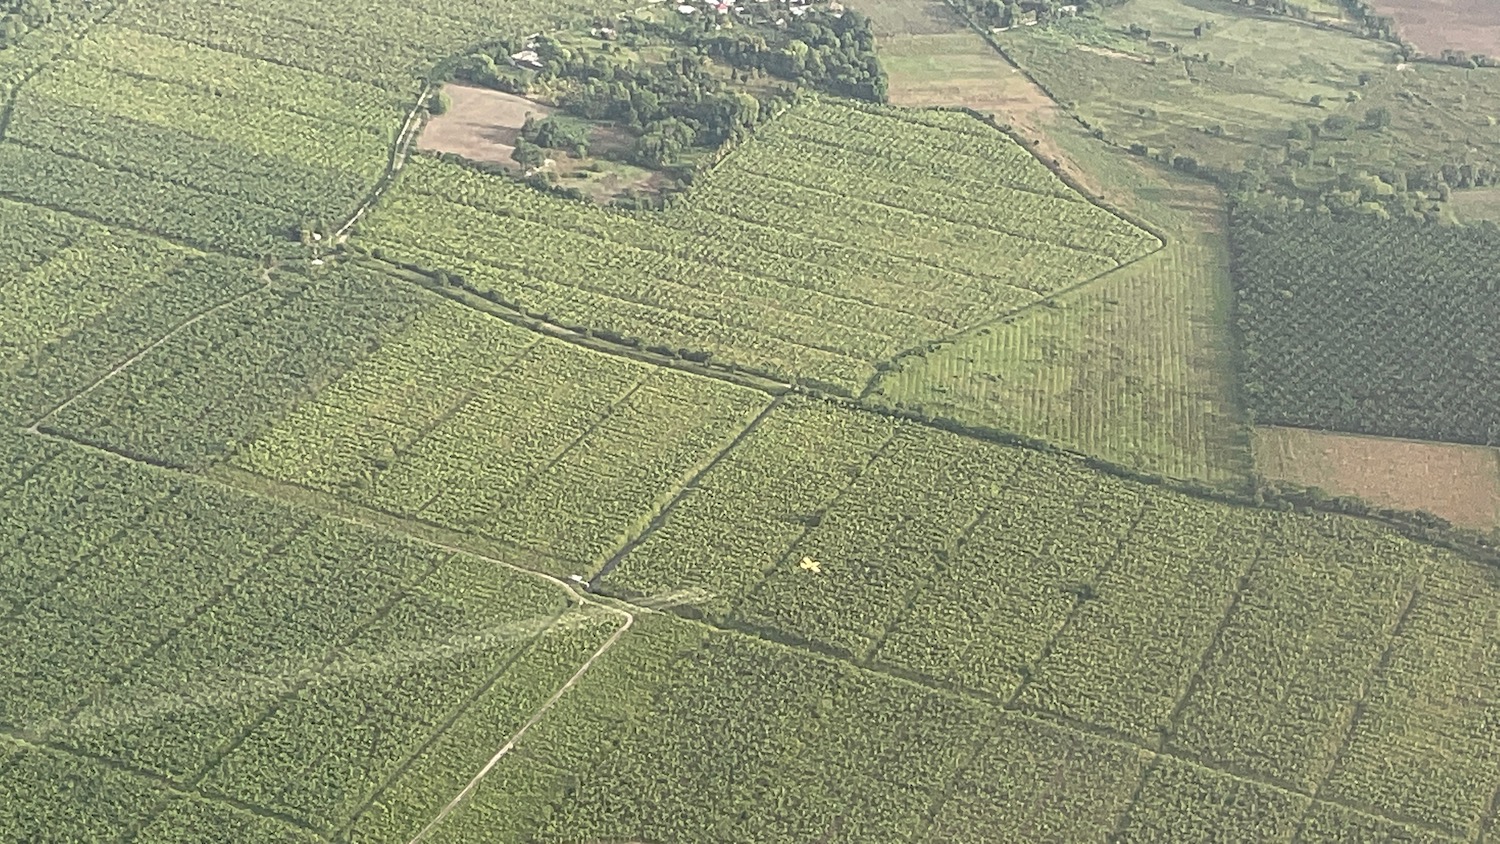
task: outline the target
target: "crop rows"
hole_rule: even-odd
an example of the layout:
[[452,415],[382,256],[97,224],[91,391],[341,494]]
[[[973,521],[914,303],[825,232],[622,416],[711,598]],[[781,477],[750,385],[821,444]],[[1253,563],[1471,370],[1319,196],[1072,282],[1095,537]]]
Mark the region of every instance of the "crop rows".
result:
[[[539,840],[776,841],[908,841],[920,831],[926,809],[986,722],[983,708],[971,702],[897,685],[894,681],[746,637],[713,637],[674,666],[656,694],[650,716],[625,725],[596,764],[575,771],[576,789],[557,804],[535,834]],[[632,794],[629,801],[610,796]]]
[[[1482,571],[1451,566],[1436,567],[1424,578],[1383,659],[1383,667],[1363,700],[1348,743],[1320,792],[1361,805],[1379,806],[1400,817],[1407,817],[1465,839],[1479,833],[1487,802],[1500,788],[1500,740],[1495,731],[1494,701],[1500,690],[1500,657],[1496,643],[1500,638],[1500,616],[1487,596],[1493,589],[1493,581]],[[1433,699],[1430,688],[1465,688],[1465,694],[1450,700]]]
[[[1055,177],[1006,137],[983,125],[987,140],[848,106],[812,103],[805,119],[797,111],[745,144],[696,184],[683,201],[659,215],[627,215],[543,196],[520,186],[429,160],[413,160],[395,191],[360,229],[361,244],[394,259],[461,274],[466,282],[529,310],[657,343],[712,352],[735,362],[854,389],[869,377],[874,362],[970,323],[990,319],[1143,254],[1157,245],[1154,238],[1096,206],[1050,193]],[[813,145],[791,134],[843,119],[881,133],[879,143],[913,150],[912,164],[839,149],[833,136]],[[932,171],[914,152],[932,134],[974,147],[954,164],[968,180]],[[1027,189],[981,188],[998,159]]]
[[377,347],[384,337],[398,332],[421,309],[406,290],[381,277],[358,270],[341,270],[312,277],[285,275],[276,284],[185,328],[47,420],[45,429],[149,459],[179,466],[200,466],[220,458]]
[[[0,418],[10,418],[17,424],[32,424],[174,329],[196,316],[253,290],[259,283],[259,271],[249,263],[221,256],[184,256],[181,263],[147,282],[144,287],[116,299],[97,317],[82,312],[61,331],[52,332],[57,338],[45,344],[8,378],[0,377]],[[61,291],[60,285],[36,291],[55,295]],[[136,273],[151,269],[142,266]]]
[[[588,606],[566,612],[498,676],[492,678],[455,720],[410,759],[397,778],[392,778],[353,819],[351,837],[369,841],[410,840],[434,812],[463,789],[471,777],[483,767],[498,746],[509,736],[588,660],[621,624],[620,615]],[[495,829],[486,834],[501,838]]]
[[948,795],[935,816],[929,840],[957,844],[994,844],[998,842],[1074,841],[1105,841],[1115,827],[1117,817],[1125,810],[1144,771],[1144,755],[1137,749],[1104,741],[1096,737],[1009,714],[998,719],[970,760],[956,775]]
[[1168,757],[1159,757],[1146,773],[1139,794],[1124,823],[1120,840],[1134,842],[1180,841],[1188,840],[1277,841],[1292,840],[1300,819],[1311,803],[1308,798],[1191,765]]
[[571,563],[596,564],[643,526],[693,469],[721,449],[768,400],[759,393],[546,341],[455,305],[436,307],[408,332],[247,448],[239,463],[268,476],[336,492],[354,501],[495,538]]
[[1500,322],[1500,290],[1490,269],[1500,260],[1500,236],[1487,229],[1429,225],[1402,221],[1336,220],[1315,215],[1241,212],[1233,218],[1233,277],[1239,293],[1237,320],[1242,344],[1245,397],[1258,422],[1478,444],[1500,444],[1500,343],[1491,327]]
[[[840,146],[811,144],[804,138],[779,136],[774,132],[757,136],[706,178],[711,184],[726,174],[745,173],[773,180],[820,186],[829,172],[838,172],[839,190],[876,204],[952,225],[954,237],[969,229],[1020,239],[1037,252],[1044,244],[1057,261],[1043,281],[1074,276],[1079,270],[1066,259],[1083,257],[1059,250],[1066,249],[1118,264],[1136,257],[1160,245],[1134,226],[1089,203],[996,186],[985,189],[962,189],[950,178],[913,172],[900,160],[877,152],[859,153]],[[885,211],[857,205],[849,215],[863,217]],[[915,220],[901,226],[914,234],[926,233]]]
[[1326,773],[1343,743],[1356,705],[1421,571],[1429,564],[1420,548],[1352,523],[1298,519],[1274,524],[1267,537],[1268,564],[1256,566],[1247,579],[1246,587],[1182,713],[1173,742],[1203,756],[1303,790],[1313,789]]
[[[189,135],[216,140],[261,156],[284,157],[301,164],[329,170],[348,169],[372,183],[383,172],[392,127],[398,116],[392,112],[382,113],[383,122],[367,117],[367,126],[347,126],[330,117],[310,116],[287,110],[275,100],[265,100],[230,89],[222,93],[195,89],[175,82],[140,76],[78,61],[57,65],[28,86],[35,94],[123,118],[169,127]],[[309,108],[324,105],[316,100]],[[23,111],[17,121],[26,119]]]
[[48,258],[84,235],[91,227],[89,223],[79,218],[24,204],[0,199],[0,224],[5,232],[8,259],[0,269],[0,289],[11,284]]
[[[566,606],[562,590],[536,579],[496,571],[473,558],[450,559],[387,602],[369,622],[361,624],[323,664],[320,677],[284,696],[204,780],[205,789],[228,794],[293,816],[322,831],[331,831],[337,819],[348,818],[374,788],[395,774],[406,758],[450,715],[459,712],[491,679],[499,676],[551,627]],[[499,728],[488,733],[492,742],[504,734]],[[300,748],[299,756],[286,755],[288,745]]]
[[611,8],[579,4],[564,5],[528,0],[498,6],[478,0],[439,3],[434,0],[374,7],[356,0],[338,0],[312,8],[258,0],[238,0],[207,5],[192,0],[166,0],[148,5],[129,5],[119,17],[120,22],[169,37],[175,37],[234,53],[247,53],[278,63],[399,91],[412,91],[414,80],[429,69],[437,59],[464,45],[503,34],[537,31],[564,18],[590,14],[607,15]]
[[125,27],[105,26],[94,29],[78,46],[75,55],[79,61],[134,78],[169,83],[203,95],[251,100],[265,103],[275,111],[295,114],[387,136],[394,130],[398,116],[410,106],[410,97],[377,87],[205,47],[173,37],[163,37]]
[[1,197],[60,209],[115,225],[189,242],[198,247],[248,256],[261,256],[286,251],[292,245],[285,212],[262,204],[247,203],[132,172],[103,167],[88,160],[51,153],[14,143],[0,143],[0,170],[7,172],[7,180],[0,188]]
[[[1249,806],[1245,829],[1277,830],[1288,816],[1293,827],[1319,789],[1353,806],[1379,806],[1391,818],[1471,837],[1499,780],[1483,711],[1491,672],[1457,669],[1484,660],[1496,606],[1489,596],[1460,603],[1461,583],[1482,574],[1461,561],[1347,517],[1285,515],[1203,501],[1097,474],[1069,461],[971,441],[903,423],[837,424],[815,403],[789,399],[776,409],[630,550],[602,586],[623,595],[669,594],[689,603],[677,612],[846,657],[936,685],[982,693],[1008,708],[1156,746],[1217,770],[1249,774],[1267,786],[1234,785],[1265,797],[1224,799]],[[1221,810],[1175,818],[1194,802],[1167,797],[1174,786],[1147,786],[1148,806],[1132,816],[1138,830],[1186,829]],[[1419,783],[1387,766],[1391,753],[1421,755],[1436,742],[1456,763],[1427,768]],[[1434,695],[1430,717],[1418,723],[1403,719],[1417,694]]]
[[[9,373],[46,346],[109,310],[117,302],[172,270],[189,256],[187,252],[157,239],[113,231],[57,214],[33,243],[37,245],[27,266],[0,286],[0,373]],[[3,207],[19,212],[24,206],[4,202]],[[49,218],[49,211],[36,210],[37,219]],[[0,144],[0,157],[12,146]]]
[[[940,177],[968,192],[999,198],[1017,189],[1078,202],[1086,201],[1025,149],[1004,139],[996,130],[962,114],[948,116],[952,125],[941,127],[924,122],[933,112],[838,103],[813,103],[792,111],[757,132],[757,138],[796,137],[818,145],[823,156],[847,150],[872,159],[877,172],[890,172],[896,160],[912,174]],[[924,131],[913,131],[910,122],[922,123]]]
[[[894,347],[893,339],[879,330],[893,317],[870,307],[826,297],[802,295],[774,282],[760,283],[647,251],[601,241],[548,225],[491,214],[429,196],[403,198],[382,207],[382,213],[399,214],[402,221],[416,221],[417,230],[400,223],[377,236],[377,243],[396,258],[412,250],[435,251],[446,267],[464,266],[469,256],[477,256],[504,276],[517,279],[498,291],[545,311],[552,303],[549,288],[572,287],[602,297],[615,298],[704,321],[723,323],[725,327],[751,336],[760,331],[776,339],[860,361]],[[447,222],[441,229],[420,231],[430,224],[419,222],[437,219]],[[507,231],[503,244],[492,236],[497,230]],[[404,249],[398,244],[408,238],[418,245]],[[468,273],[464,277],[480,283],[488,279]],[[767,311],[775,308],[775,319],[767,324]]]
[[179,130],[112,115],[35,94],[29,87],[20,93],[16,109],[18,115],[6,135],[13,142],[59,155],[79,157],[107,169],[124,171],[177,184],[255,206],[267,206],[284,212],[276,222],[267,221],[268,231],[285,238],[304,220],[332,219],[354,205],[369,186],[357,175],[300,164],[290,159],[250,153],[228,143],[187,134]]
[[888,311],[895,320],[913,322],[930,331],[928,320],[950,329],[993,307],[993,294],[981,281],[937,267],[924,258],[903,258],[886,250],[848,241],[822,227],[800,232],[778,227],[775,220],[753,222],[697,210],[683,214],[670,209],[661,214],[625,215],[577,203],[563,203],[520,185],[417,159],[406,168],[401,189],[448,199],[485,211],[563,228],[605,243],[620,243],[645,251],[659,251],[700,265],[694,272],[717,272],[717,268],[786,285],[777,295],[784,298],[797,295],[797,288]]
[[[148,840],[194,840],[216,822],[260,840],[304,840],[291,826],[263,819],[269,814],[325,834],[348,825],[378,792],[422,796],[424,813],[474,772],[474,756],[498,745],[572,674],[620,621],[576,608],[571,598],[553,585],[482,561],[319,518],[245,495],[74,448],[49,455],[21,447],[22,435],[5,434],[6,453],[32,475],[19,488],[0,488],[0,506],[8,516],[0,548],[13,604],[0,617],[10,634],[1,683],[0,836],[35,841],[40,822],[59,840],[101,840],[99,830],[141,829]],[[260,817],[194,795],[228,796]],[[11,742],[12,734],[50,749]]]

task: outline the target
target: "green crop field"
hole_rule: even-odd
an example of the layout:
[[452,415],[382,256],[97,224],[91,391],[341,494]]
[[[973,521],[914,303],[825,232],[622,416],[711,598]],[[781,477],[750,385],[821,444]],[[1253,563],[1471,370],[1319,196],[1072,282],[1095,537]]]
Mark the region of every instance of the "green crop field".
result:
[[979,425],[1026,433],[1151,472],[1223,482],[1245,477],[1250,468],[1233,388],[1235,377],[1228,326],[1231,294],[1225,210],[1217,190],[1125,158],[1114,162],[1096,140],[1072,135],[1066,126],[1054,124],[1052,137],[1067,158],[1084,168],[1105,195],[1166,233],[1166,246],[1087,285],[968,332],[930,350],[904,357],[872,384],[867,400]]
[[821,103],[798,108],[737,150],[698,182],[685,201],[661,215],[630,214],[549,197],[515,184],[419,157],[404,169],[398,189],[363,224],[356,242],[386,258],[457,274],[469,285],[566,324],[597,326],[656,345],[708,352],[731,363],[858,392],[882,358],[1017,308],[1144,254],[1159,245],[1153,237],[1084,200],[1001,132],[961,113],[888,111]]
[[[1258,418],[1479,440],[1489,437],[1492,230],[1475,221],[1482,197],[1418,224],[1363,196],[1364,176],[1339,177],[1350,202],[1297,212],[1299,197],[1232,193],[1126,156],[1132,140],[1209,159],[1233,148],[1365,156],[1366,168],[1433,166],[1450,189],[1490,178],[1489,68],[1367,68],[1395,47],[1219,4],[1137,0],[995,37],[1065,103],[1053,104],[945,8],[898,0],[843,11],[857,38],[867,10],[891,39],[892,77],[868,49],[809,28],[835,17],[793,10],[770,56],[728,9],[617,18],[618,5],[265,0],[0,0],[0,690],[0,842],[380,844],[666,842],[1494,842],[1500,834],[1500,583],[1493,544],[1430,519],[1248,480],[1239,386]],[[652,84],[713,97],[848,71],[909,105],[1029,109],[1012,134],[975,114],[777,90],[784,113],[735,125],[659,209],[605,207],[524,179],[411,151],[426,119],[454,104],[432,93],[464,56],[481,66],[521,49],[604,50],[623,62],[648,34],[669,44],[686,29],[720,67],[685,52],[650,68],[579,61],[651,112]],[[1133,21],[1178,41],[1201,17],[1212,59],[1138,62],[1153,47],[1120,34]],[[1286,136],[1303,111],[1354,115],[1388,101],[1390,122],[1351,135]],[[1221,122],[1201,151],[1179,137]],[[1148,99],[1168,125],[1144,131]]]

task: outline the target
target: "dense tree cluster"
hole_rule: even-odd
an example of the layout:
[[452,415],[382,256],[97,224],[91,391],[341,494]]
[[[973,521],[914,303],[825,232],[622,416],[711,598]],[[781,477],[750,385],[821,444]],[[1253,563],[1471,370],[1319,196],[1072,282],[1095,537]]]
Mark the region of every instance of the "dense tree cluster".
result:
[[[547,92],[569,113],[585,120],[612,123],[636,136],[628,158],[649,168],[671,165],[692,148],[714,148],[740,137],[796,101],[799,88],[808,88],[875,102],[885,101],[888,81],[875,55],[875,39],[869,19],[857,13],[809,9],[795,15],[768,5],[744,10],[729,27],[707,14],[657,20],[629,17],[602,22],[595,32],[608,29],[614,48],[581,47],[564,37],[501,40],[456,62],[449,71],[453,77],[515,93]],[[642,60],[638,47],[668,53],[664,60]],[[535,52],[535,62],[515,62],[510,57],[528,49]],[[539,146],[556,146],[535,137],[526,138]]]
[[1485,444],[1500,442],[1500,289],[1493,267],[1500,265],[1500,228],[1443,226],[1419,221],[1342,218],[1310,211],[1290,212],[1241,206],[1232,215],[1233,270],[1246,400],[1257,421],[1350,432]]

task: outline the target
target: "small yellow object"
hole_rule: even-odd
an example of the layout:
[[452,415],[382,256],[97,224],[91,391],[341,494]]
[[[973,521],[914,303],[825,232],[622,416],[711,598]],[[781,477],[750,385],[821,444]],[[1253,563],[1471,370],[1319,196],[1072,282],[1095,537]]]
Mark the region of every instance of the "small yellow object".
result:
[[818,574],[821,570],[820,563],[810,557],[805,556],[799,564],[799,568]]

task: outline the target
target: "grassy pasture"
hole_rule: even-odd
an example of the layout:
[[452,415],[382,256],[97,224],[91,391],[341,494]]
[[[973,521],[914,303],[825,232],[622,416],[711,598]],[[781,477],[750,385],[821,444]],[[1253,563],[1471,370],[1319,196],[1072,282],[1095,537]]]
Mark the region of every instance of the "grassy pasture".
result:
[[1166,247],[1080,288],[968,332],[932,350],[899,359],[896,368],[876,381],[865,399],[1029,434],[1154,472],[1221,482],[1245,478],[1249,470],[1248,448],[1233,387],[1232,340],[1227,329],[1231,292],[1224,211],[1218,192],[1212,187],[1114,153],[1061,118],[1045,122],[1049,143],[1109,201],[1136,214],[1168,234]]
[[[1214,170],[1233,172],[1258,159],[1268,170],[1280,167],[1288,154],[1302,156],[1294,177],[1302,188],[1324,185],[1352,164],[1375,171],[1500,158],[1500,131],[1492,122],[1500,108],[1500,75],[1429,64],[1398,64],[1393,46],[1287,20],[1265,17],[1233,4],[1185,4],[1167,0],[1141,0],[1106,10],[1099,18],[1080,18],[1045,27],[1028,27],[995,36],[1006,51],[1067,107],[1121,147],[1140,144],[1167,161],[1182,155]],[[1293,125],[1346,116],[1355,127],[1377,106],[1391,114],[1388,128],[1326,131],[1312,143],[1288,144],[1288,131]],[[1127,32],[1131,24],[1151,32],[1149,41],[1176,46],[1180,54]],[[1200,37],[1193,29],[1207,24]]]

